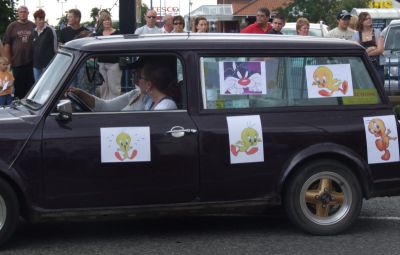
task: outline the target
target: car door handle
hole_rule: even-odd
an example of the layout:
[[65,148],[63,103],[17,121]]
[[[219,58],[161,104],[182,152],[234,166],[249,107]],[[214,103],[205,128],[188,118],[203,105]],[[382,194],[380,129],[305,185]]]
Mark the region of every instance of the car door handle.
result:
[[184,127],[180,126],[175,126],[170,129],[172,130],[166,131],[167,134],[171,134],[172,136],[177,138],[182,137],[186,134],[184,133],[197,133],[197,130],[195,129],[185,129]]

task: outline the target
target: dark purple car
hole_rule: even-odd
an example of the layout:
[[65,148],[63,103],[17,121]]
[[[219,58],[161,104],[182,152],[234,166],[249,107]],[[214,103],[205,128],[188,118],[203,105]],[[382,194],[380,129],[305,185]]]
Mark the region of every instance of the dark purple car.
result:
[[56,218],[79,217],[102,215],[122,216],[136,214],[199,213],[243,211],[268,208],[265,205],[284,205],[290,220],[307,232],[320,235],[338,234],[354,223],[361,209],[363,198],[400,194],[399,124],[379,79],[363,48],[355,43],[339,40],[307,37],[227,34],[193,35],[169,35],[100,37],[75,40],[62,47],[45,72],[26,97],[0,110],[0,243],[4,243],[13,233],[21,217],[33,222]]

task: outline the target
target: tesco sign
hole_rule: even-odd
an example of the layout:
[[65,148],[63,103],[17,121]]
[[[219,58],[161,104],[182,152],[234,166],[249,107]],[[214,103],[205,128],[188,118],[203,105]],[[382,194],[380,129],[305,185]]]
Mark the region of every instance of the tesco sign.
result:
[[155,7],[153,8],[159,15],[160,13],[162,17],[163,16],[166,14],[177,15],[179,15],[179,11],[180,11],[179,7],[173,6],[166,6],[162,7]]

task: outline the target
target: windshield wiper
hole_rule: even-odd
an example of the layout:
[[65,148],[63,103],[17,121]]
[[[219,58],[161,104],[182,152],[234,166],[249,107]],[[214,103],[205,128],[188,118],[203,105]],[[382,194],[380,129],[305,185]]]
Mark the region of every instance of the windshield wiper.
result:
[[18,108],[16,107],[22,104],[21,100],[17,98],[18,99],[14,99],[9,106],[11,107],[9,108],[16,109]]
[[36,106],[40,106],[41,104],[31,99],[27,98],[22,100],[24,101],[31,105]]

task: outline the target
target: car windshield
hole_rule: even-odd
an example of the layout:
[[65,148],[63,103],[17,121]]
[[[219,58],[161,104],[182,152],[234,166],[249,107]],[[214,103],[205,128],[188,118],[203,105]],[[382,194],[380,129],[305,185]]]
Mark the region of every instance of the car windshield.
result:
[[400,51],[400,40],[397,39],[400,38],[400,26],[396,26],[398,27],[393,27],[388,31],[388,35],[385,44],[385,50],[398,51]]
[[35,108],[41,107],[48,99],[55,89],[59,84],[62,77],[64,75],[67,68],[72,63],[72,57],[63,53],[58,53],[52,62],[48,67],[27,97],[26,102]]

